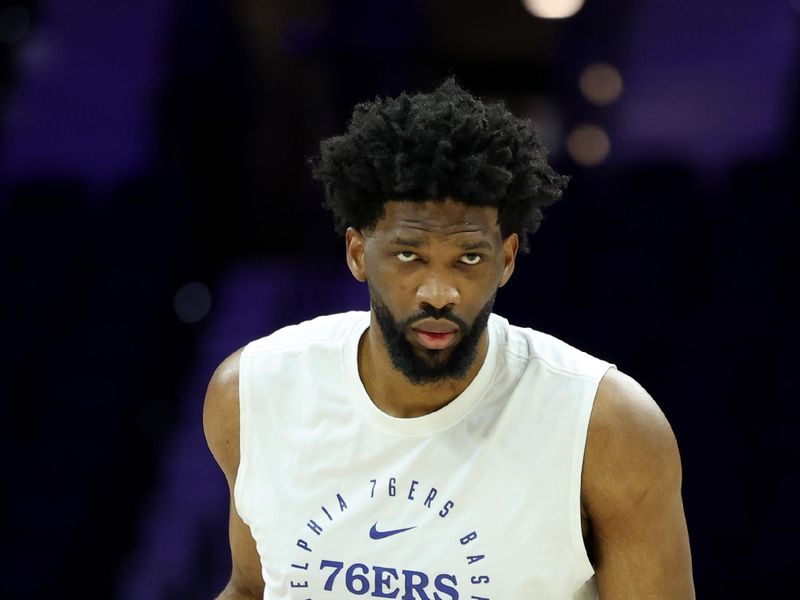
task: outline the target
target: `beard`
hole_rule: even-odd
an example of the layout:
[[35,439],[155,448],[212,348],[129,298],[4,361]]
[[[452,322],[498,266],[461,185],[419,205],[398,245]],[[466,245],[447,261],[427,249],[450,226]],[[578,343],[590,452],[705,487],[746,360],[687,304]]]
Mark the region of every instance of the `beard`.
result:
[[[475,359],[480,338],[485,330],[495,301],[496,292],[489,300],[474,319],[471,325],[458,317],[449,308],[437,309],[431,306],[427,306],[412,316],[399,322],[395,320],[387,306],[374,291],[370,288],[370,301],[379,327],[382,333],[393,366],[411,382],[418,385],[438,382],[448,379],[457,379],[465,377]],[[408,341],[406,335],[412,324],[426,318],[446,319],[458,326],[461,339],[447,351],[416,348]]]

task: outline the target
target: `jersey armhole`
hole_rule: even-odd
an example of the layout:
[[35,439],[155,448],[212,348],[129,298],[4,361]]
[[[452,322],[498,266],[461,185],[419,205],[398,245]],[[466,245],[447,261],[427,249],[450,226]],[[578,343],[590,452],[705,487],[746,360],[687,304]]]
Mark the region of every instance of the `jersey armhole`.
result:
[[582,566],[590,573],[594,573],[595,569],[591,562],[583,538],[581,510],[582,473],[583,469],[588,431],[596,395],[600,382],[607,371],[615,365],[607,363],[602,363],[595,385],[590,388],[590,392],[582,401],[578,410],[574,440],[572,469],[569,487],[569,498],[568,523],[574,556]]
[[249,425],[252,421],[250,414],[251,407],[249,365],[250,355],[245,347],[240,356],[239,367],[239,461],[235,477],[233,493],[234,508],[240,517],[249,527],[250,523],[244,503],[249,470]]

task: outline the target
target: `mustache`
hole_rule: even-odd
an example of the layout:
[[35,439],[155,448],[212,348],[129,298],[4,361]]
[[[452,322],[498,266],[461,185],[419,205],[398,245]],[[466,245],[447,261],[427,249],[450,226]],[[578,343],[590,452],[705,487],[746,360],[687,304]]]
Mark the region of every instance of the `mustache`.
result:
[[446,306],[438,309],[428,304],[415,314],[401,322],[399,329],[402,330],[406,329],[413,323],[427,318],[440,319],[445,319],[457,325],[462,332],[468,331],[470,327],[465,321],[454,314],[452,308]]

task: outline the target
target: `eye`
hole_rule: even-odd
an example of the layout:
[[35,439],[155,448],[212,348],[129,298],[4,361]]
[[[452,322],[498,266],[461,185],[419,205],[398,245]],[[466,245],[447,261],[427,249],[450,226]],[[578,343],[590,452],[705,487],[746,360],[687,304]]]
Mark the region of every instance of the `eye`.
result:
[[396,255],[398,259],[402,262],[407,263],[411,262],[418,258],[416,254],[410,251],[402,251]]
[[468,265],[477,265],[482,259],[482,255],[472,253],[468,253],[461,256],[459,261]]

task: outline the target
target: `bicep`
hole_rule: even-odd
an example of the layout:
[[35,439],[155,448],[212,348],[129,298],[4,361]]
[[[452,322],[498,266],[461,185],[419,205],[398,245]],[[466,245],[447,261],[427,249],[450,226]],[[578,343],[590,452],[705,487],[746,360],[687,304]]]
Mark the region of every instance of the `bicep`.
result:
[[688,537],[680,493],[670,491],[643,498],[638,506],[623,514],[607,515],[604,521],[592,521],[595,542],[597,583],[603,599],[636,599],[641,598],[686,600],[694,597]]
[[681,467],[677,444],[672,430],[663,414],[649,395],[629,377],[611,369],[601,386],[590,425],[584,469],[585,502],[591,525],[598,586],[602,598],[619,599],[647,598],[684,600],[694,597],[689,541],[681,495]]

